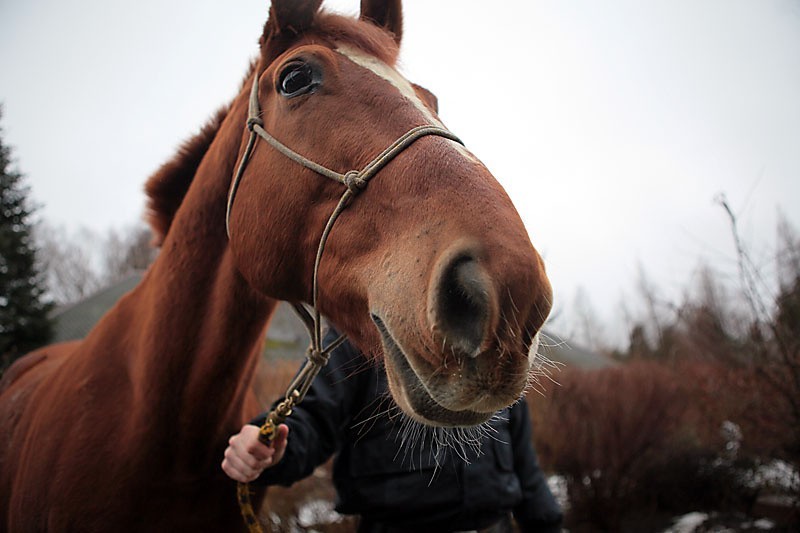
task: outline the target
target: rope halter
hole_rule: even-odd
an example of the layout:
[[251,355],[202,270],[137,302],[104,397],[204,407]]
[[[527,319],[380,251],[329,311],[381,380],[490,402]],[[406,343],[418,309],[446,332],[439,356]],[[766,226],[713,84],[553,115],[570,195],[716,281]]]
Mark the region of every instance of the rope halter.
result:
[[[283,155],[320,175],[338,182],[346,187],[326,224],[319,242],[313,269],[311,311],[302,303],[292,302],[293,307],[308,331],[311,339],[306,360],[297,375],[287,389],[283,400],[269,413],[265,422],[260,429],[259,439],[266,444],[270,444],[278,427],[291,413],[293,407],[303,400],[317,374],[326,365],[331,353],[347,339],[343,334],[326,347],[322,348],[321,318],[318,306],[318,272],[326,242],[336,220],[357,195],[365,189],[372,178],[398,155],[420,138],[431,135],[442,137],[464,144],[454,134],[443,128],[431,125],[414,127],[401,136],[360,170],[351,170],[343,174],[330,169],[307,158],[283,144],[265,130],[258,99],[258,75],[256,74],[251,88],[246,126],[249,131],[248,141],[231,183],[227,200],[226,219],[226,230],[229,240],[231,235],[230,217],[234,201],[245,170],[259,137]],[[237,493],[242,515],[251,533],[261,532],[250,499],[249,486],[245,483],[239,483]]]

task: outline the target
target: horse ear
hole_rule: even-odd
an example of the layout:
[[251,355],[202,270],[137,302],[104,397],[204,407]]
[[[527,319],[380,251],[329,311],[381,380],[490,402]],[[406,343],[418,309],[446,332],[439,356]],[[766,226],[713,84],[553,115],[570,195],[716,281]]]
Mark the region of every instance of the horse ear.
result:
[[262,38],[262,46],[272,39],[279,37],[293,37],[310,28],[323,0],[272,0],[268,18]]
[[385,29],[393,34],[395,42],[399,45],[402,37],[402,4],[401,0],[361,0],[361,8],[360,19],[371,22]]
[[434,93],[423,87],[414,83],[411,84],[415,90],[417,94],[434,112],[438,114],[439,110],[438,103],[438,99]]

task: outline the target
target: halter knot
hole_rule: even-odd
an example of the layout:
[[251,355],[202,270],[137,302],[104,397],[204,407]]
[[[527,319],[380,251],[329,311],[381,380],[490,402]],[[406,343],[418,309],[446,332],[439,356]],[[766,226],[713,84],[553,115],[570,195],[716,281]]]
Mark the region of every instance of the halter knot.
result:
[[258,117],[251,117],[249,118],[248,118],[246,123],[248,130],[252,132],[256,124],[263,127],[263,123],[264,124],[262,119]]
[[352,195],[356,195],[366,188],[368,182],[362,175],[360,171],[350,170],[344,176],[344,183]]
[[307,351],[307,357],[310,362],[315,365],[319,367],[324,367],[327,363],[330,357],[330,353],[326,351],[316,349],[310,346]]

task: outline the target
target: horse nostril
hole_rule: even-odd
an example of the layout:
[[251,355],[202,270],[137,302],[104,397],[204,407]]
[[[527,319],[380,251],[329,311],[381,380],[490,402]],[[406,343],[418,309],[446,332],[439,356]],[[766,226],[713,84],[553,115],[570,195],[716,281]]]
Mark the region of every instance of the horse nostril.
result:
[[484,273],[478,262],[469,256],[459,256],[444,268],[436,289],[433,309],[434,313],[434,323],[438,325],[447,345],[458,352],[473,357],[479,354],[489,316],[489,296]]

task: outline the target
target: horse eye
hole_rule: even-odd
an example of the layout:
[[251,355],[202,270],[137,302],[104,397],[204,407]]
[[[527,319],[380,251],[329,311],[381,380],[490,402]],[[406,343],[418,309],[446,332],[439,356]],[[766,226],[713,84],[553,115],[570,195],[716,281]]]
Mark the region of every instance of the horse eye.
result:
[[285,97],[289,98],[312,92],[319,84],[318,76],[315,73],[314,69],[308,63],[298,62],[288,64],[280,74],[278,82],[278,91]]

